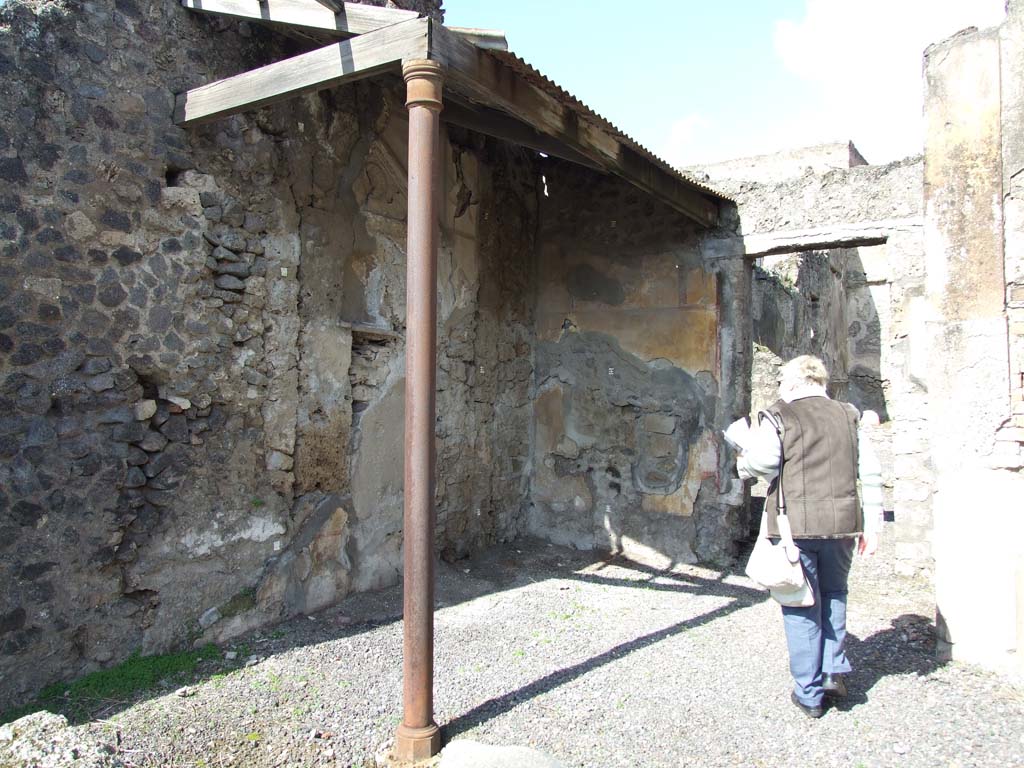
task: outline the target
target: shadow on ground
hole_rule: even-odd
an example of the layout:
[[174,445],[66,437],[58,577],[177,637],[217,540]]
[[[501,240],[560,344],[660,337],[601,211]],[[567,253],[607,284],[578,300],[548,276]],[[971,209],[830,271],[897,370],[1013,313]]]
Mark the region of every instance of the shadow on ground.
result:
[[889,676],[913,674],[923,678],[945,665],[935,658],[933,629],[931,619],[915,614],[904,614],[892,620],[891,628],[876,633],[862,640],[853,634],[848,634],[846,651],[854,670],[849,677],[849,694],[846,699],[835,702],[834,707],[841,711],[848,711],[868,702],[871,689],[883,678]]
[[[515,690],[483,702],[450,720],[444,729],[446,739],[452,739],[525,702],[575,680],[593,670],[683,632],[702,626],[769,599],[764,591],[734,583],[729,577],[739,575],[739,570],[700,570],[714,576],[706,577],[687,571],[661,570],[602,553],[576,551],[533,539],[500,546],[453,565],[438,563],[437,607],[441,609],[488,595],[512,590],[549,579],[573,580],[590,584],[696,594],[729,598],[729,603],[648,634],[640,635],[581,662],[553,671]],[[119,700],[72,701],[41,707],[65,716],[74,724],[103,720],[138,703],[237,670],[253,659],[264,660],[278,654],[354,636],[401,620],[401,585],[377,592],[355,595],[313,617],[299,617],[242,637],[223,647],[238,654],[231,662],[220,652],[215,659],[201,662],[193,674],[163,681],[160,685]],[[930,642],[930,622],[922,617],[906,615],[894,620],[892,628],[862,640],[850,635],[848,650],[857,672],[850,679],[851,696],[838,708],[848,709],[867,701],[867,693],[884,675],[927,674],[937,667],[928,648],[907,644],[908,631]]]

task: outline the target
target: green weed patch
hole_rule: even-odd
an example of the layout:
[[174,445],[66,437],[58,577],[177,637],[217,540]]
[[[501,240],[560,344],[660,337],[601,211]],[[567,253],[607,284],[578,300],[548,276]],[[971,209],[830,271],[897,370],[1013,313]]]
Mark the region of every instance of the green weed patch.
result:
[[0,713],[0,725],[34,712],[44,710],[60,713],[75,719],[86,717],[89,712],[104,704],[129,700],[137,694],[157,687],[164,680],[184,679],[191,676],[200,662],[221,657],[219,649],[211,644],[198,650],[151,656],[140,656],[137,652],[115,667],[97,671],[71,682],[54,684],[44,688],[33,702]]

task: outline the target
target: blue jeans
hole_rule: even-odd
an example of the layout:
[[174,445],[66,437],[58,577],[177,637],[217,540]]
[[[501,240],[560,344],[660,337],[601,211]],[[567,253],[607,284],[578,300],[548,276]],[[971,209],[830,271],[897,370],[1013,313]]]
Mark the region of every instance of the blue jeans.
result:
[[795,539],[801,553],[801,562],[815,597],[815,605],[808,607],[782,607],[784,623],[795,695],[804,705],[818,706],[823,699],[822,673],[839,674],[850,672],[851,668],[844,649],[846,633],[847,582],[857,538],[835,539]]

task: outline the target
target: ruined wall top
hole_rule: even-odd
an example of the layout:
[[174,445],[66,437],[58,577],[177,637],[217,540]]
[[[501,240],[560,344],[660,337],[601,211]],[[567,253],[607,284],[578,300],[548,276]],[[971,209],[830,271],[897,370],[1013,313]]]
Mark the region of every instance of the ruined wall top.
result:
[[922,161],[919,156],[883,165],[861,165],[853,168],[831,170],[821,173],[810,173],[769,183],[760,183],[747,180],[725,180],[712,182],[715,188],[736,201],[739,220],[743,235],[790,230],[799,230],[860,223],[920,218],[923,214],[921,197]]
[[716,163],[687,167],[684,172],[712,182],[727,180],[742,180],[763,183],[775,182],[802,175],[809,170],[818,173],[836,169],[845,169],[868,164],[851,141],[824,144],[781,151],[776,153],[732,159]]

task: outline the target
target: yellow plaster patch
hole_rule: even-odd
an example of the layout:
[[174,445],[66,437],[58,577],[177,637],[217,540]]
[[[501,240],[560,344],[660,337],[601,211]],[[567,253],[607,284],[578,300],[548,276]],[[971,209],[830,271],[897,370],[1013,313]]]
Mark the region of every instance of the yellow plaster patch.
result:
[[563,323],[567,317],[574,322],[580,332],[589,331],[603,333],[615,338],[626,351],[646,361],[662,358],[687,371],[715,370],[718,344],[717,312],[712,308],[697,308],[614,310],[609,309],[580,311],[569,314],[541,312],[538,317],[538,339],[545,341],[555,341],[561,336]]

